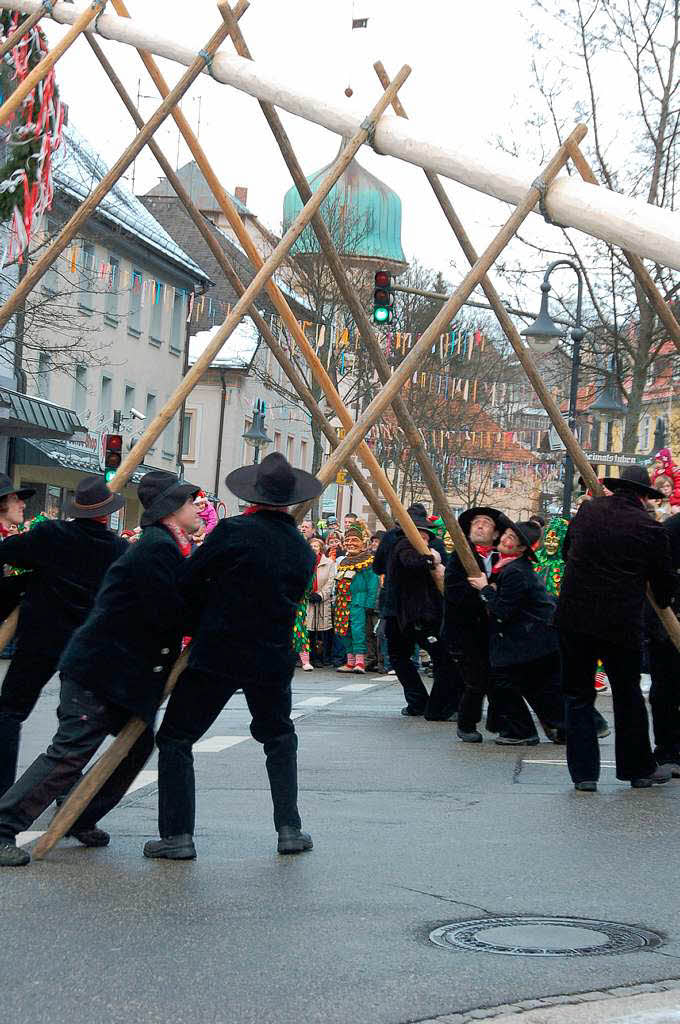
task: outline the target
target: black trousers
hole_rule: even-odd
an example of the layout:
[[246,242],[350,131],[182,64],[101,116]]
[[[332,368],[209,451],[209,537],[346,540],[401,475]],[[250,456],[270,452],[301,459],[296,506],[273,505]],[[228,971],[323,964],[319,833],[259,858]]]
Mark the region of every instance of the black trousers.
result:
[[648,648],[649,666],[652,682],[649,696],[652,718],[655,746],[655,758],[659,764],[671,762],[680,764],[680,654],[672,644],[663,642],[650,641]]
[[595,698],[594,677],[598,658],[602,660],[611,688],[614,714],[616,775],[621,780],[628,781],[651,774],[656,766],[650,745],[647,711],[640,687],[641,652],[590,635],[560,631],[560,642],[562,658],[562,683],[566,707],[567,758],[570,775],[574,782],[599,780],[600,760],[596,721],[593,712]]
[[487,726],[491,732],[499,730],[495,714],[488,651],[488,636],[477,636],[477,644],[466,646],[460,653],[459,660],[464,685],[458,712],[458,726],[461,731],[474,732],[482,717],[484,696],[489,698],[489,709],[487,717]]
[[[77,781],[83,769],[108,735],[116,735],[131,716],[129,711],[103,702],[98,696],[62,676],[57,732],[46,752],[41,754],[0,800],[0,840],[12,842],[18,833],[27,829],[51,803]],[[91,828],[119,802],[153,750],[153,731],[149,728],[138,739],[128,754],[72,827],[72,831]]]
[[501,736],[516,738],[532,738],[537,735],[534,722],[527,705],[533,710],[544,728],[563,730],[565,714],[560,681],[560,655],[556,653],[520,664],[492,669],[491,675],[493,683],[494,709]]
[[17,768],[21,726],[31,713],[45,685],[56,672],[62,645],[58,647],[56,653],[32,652],[25,643],[20,643],[11,661],[0,689],[0,797],[8,790],[15,780]]
[[[457,710],[462,690],[462,677],[447,645],[428,630],[411,626],[404,630],[400,629],[396,617],[385,618],[385,632],[390,662],[403,688],[408,707],[417,713],[423,713],[429,720],[446,720]],[[416,644],[428,651],[432,660],[433,686],[429,696],[412,658],[414,648]]]
[[309,630],[309,638],[310,656],[313,664],[318,665],[330,665],[332,661],[333,642],[334,636],[332,628],[325,630]]
[[[157,736],[159,755],[159,833],[162,838],[195,832],[195,782],[192,747],[210,727],[241,684],[232,680],[187,668],[182,674],[172,694]],[[289,680],[279,687],[242,687],[252,718],[250,729],[253,738],[263,745],[274,810],[274,822],[277,832],[282,826],[302,827],[297,806],[297,738],[291,717],[291,685]]]

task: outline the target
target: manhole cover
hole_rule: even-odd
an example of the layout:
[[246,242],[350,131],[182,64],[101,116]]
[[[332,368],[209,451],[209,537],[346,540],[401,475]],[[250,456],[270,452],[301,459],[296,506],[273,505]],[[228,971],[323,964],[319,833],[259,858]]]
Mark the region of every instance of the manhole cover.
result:
[[430,933],[430,940],[440,946],[471,951],[535,957],[561,957],[607,955],[629,952],[657,946],[663,941],[660,935],[638,927],[604,921],[570,918],[516,916],[485,919],[454,923],[441,927]]

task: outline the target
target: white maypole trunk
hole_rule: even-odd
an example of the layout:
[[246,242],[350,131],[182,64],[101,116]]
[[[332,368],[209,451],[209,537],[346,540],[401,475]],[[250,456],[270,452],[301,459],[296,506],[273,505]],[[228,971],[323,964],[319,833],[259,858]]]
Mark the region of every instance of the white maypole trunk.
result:
[[[547,207],[551,219],[680,271],[680,215],[564,175],[551,186]],[[449,139],[440,127],[433,142],[434,129],[419,124],[417,119],[407,121],[385,114],[376,130],[375,145],[377,151],[430,170],[515,206],[526,195],[536,172],[525,164],[479,144],[473,147],[452,132]],[[317,82],[286,83],[258,64],[227,52],[216,55],[211,69],[214,79],[344,136],[353,135],[365,115],[320,94]],[[189,67],[197,53],[131,20],[106,13],[96,21],[96,32],[103,37],[145,50]],[[55,4],[52,16],[57,22],[73,24],[82,10],[62,1]],[[30,14],[41,6],[40,0],[3,0],[3,7]]]

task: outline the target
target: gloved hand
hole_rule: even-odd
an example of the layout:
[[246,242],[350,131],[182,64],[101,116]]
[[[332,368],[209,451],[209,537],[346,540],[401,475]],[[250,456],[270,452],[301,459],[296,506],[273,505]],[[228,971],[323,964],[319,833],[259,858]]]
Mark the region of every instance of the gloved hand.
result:
[[322,603],[323,600],[322,595],[316,592],[312,592],[309,597],[309,604],[317,604]]

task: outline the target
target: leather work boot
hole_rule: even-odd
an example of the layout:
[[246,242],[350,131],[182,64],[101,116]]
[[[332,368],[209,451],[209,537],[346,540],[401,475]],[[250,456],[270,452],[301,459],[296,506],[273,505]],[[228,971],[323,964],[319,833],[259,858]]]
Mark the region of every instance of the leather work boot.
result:
[[311,836],[307,833],[303,832],[299,829],[289,826],[285,826],[278,830],[278,839],[277,852],[280,854],[296,854],[313,849],[313,842]]
[[0,867],[19,866],[26,866],[30,861],[30,856],[27,851],[9,842],[0,843]]
[[145,857],[153,859],[163,859],[178,860],[195,859],[197,855],[192,834],[182,834],[150,841],[144,845],[143,853]]
[[94,848],[109,846],[111,834],[95,826],[91,828],[74,829],[66,833],[67,836],[76,838],[83,846]]

